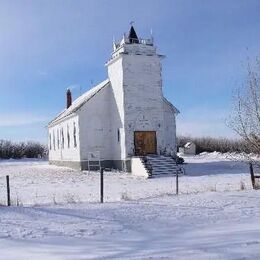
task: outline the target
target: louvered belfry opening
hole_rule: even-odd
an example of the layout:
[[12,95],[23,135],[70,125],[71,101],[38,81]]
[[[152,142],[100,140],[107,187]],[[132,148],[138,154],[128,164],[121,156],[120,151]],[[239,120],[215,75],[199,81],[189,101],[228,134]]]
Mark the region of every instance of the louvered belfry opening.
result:
[[137,35],[133,26],[131,26],[128,37],[129,38],[129,42],[132,43],[139,43],[139,40]]

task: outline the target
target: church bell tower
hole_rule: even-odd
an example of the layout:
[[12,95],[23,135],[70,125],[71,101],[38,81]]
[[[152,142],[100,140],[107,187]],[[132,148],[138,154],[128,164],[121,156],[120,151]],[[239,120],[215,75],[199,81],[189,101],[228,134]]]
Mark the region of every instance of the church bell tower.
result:
[[161,69],[162,71],[161,61],[164,56],[157,53],[152,36],[148,39],[143,39],[138,36],[132,25],[128,34],[124,35],[121,41],[113,43],[113,51],[110,59],[106,64],[116,106],[118,113],[118,120],[114,121],[113,127],[120,129],[120,145],[118,149],[121,154],[121,159],[126,159],[131,156],[138,155],[142,142],[146,145],[146,151],[143,151],[157,154],[164,145],[163,124],[164,126],[163,105],[162,80]]

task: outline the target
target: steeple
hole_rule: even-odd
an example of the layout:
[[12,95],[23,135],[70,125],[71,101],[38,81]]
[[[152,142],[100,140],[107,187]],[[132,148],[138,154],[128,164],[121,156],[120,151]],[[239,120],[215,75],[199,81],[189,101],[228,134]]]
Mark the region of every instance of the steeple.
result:
[[139,43],[139,40],[134,28],[132,24],[131,26],[128,37],[130,43]]
[[116,42],[113,38],[113,50],[112,55],[110,59],[106,64],[107,65],[112,61],[118,57],[123,54],[128,55],[126,54],[143,55],[141,54],[148,55],[160,55],[156,53],[156,48],[153,43],[153,40],[152,33],[150,38],[145,39],[137,36],[137,34],[133,26],[133,22],[131,22],[130,25],[130,29],[128,33],[129,34],[124,34],[121,40]]

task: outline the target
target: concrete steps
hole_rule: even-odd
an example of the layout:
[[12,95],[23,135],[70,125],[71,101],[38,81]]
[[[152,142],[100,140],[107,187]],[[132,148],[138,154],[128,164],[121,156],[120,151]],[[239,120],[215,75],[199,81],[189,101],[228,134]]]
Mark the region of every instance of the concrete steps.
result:
[[160,155],[149,155],[144,158],[143,160],[143,164],[144,162],[145,166],[149,172],[149,177],[153,177],[169,175],[176,175],[178,171],[179,174],[183,173],[182,168],[178,165],[176,164],[175,160],[171,157]]

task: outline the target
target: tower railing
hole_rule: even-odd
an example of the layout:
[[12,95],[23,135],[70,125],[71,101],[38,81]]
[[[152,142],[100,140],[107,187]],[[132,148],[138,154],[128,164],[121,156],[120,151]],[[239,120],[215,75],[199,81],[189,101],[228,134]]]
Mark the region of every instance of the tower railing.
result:
[[133,43],[140,44],[149,45],[153,45],[153,39],[151,39],[153,38],[149,39],[137,38],[139,39],[133,38],[127,38],[126,43]]

